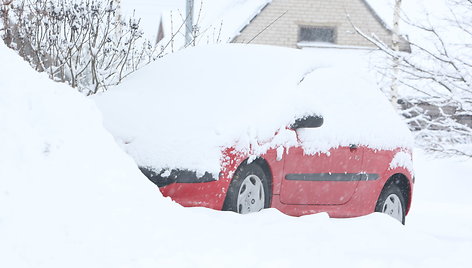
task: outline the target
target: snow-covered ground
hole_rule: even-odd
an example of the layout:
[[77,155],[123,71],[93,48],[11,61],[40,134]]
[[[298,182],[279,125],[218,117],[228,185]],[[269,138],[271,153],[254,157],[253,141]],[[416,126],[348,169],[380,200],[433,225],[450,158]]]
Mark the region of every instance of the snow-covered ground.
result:
[[[463,249],[469,249],[472,244],[472,204],[470,192],[472,184],[471,176],[472,166],[472,159],[463,158],[449,159],[435,159],[418,150],[415,161],[416,173],[417,180],[415,186],[414,200],[410,217],[408,219],[408,227],[422,229],[420,230],[431,235],[440,240],[458,243],[463,243]],[[463,256],[468,258],[470,264],[472,264],[472,259],[470,253]]]
[[91,101],[64,85],[50,82],[46,76],[35,73],[13,53],[0,44],[0,267],[62,267],[312,267],[317,265],[337,267],[472,267],[472,200],[469,193],[471,188],[472,159],[431,159],[420,151],[415,154],[416,182],[412,208],[405,227],[386,215],[377,214],[351,219],[329,219],[325,213],[297,218],[286,216],[273,209],[245,216],[199,208],[185,209],[162,197],[157,189],[140,173],[132,159],[122,151],[102,125],[100,112]]

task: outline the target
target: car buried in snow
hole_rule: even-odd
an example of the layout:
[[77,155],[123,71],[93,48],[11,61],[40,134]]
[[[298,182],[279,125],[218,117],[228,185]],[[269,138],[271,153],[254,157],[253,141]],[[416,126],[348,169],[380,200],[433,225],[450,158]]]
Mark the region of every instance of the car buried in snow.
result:
[[221,45],[189,49],[167,56],[133,75],[116,89],[96,97],[96,102],[103,113],[105,125],[123,147],[134,159],[144,174],[159,187],[162,194],[187,207],[199,206],[245,214],[267,208],[275,208],[288,215],[298,216],[322,212],[340,218],[361,216],[376,212],[386,213],[403,223],[411,205],[414,179],[411,152],[412,141],[410,132],[364,69],[358,66],[360,60],[346,62],[343,58],[337,59],[338,51],[331,55],[325,50],[320,54],[292,49],[261,46]]
[[[310,155],[304,153],[302,145],[300,144],[284,149],[286,153],[280,160],[280,149],[270,149],[263,154],[252,159],[250,155],[239,152],[233,148],[225,148],[221,165],[221,170],[217,178],[210,173],[198,174],[192,171],[176,169],[157,172],[142,166],[141,171],[158,186],[163,195],[186,207],[202,206],[218,210],[232,211],[243,214],[260,211],[265,208],[275,208],[288,215],[297,216],[326,212],[332,217],[344,218],[361,216],[376,212],[386,213],[404,224],[411,202],[414,178],[408,167],[400,164],[411,161],[411,151],[400,148],[389,150],[378,150],[356,144],[331,149],[325,153]],[[323,127],[324,117],[308,116],[300,119],[286,129],[295,135],[304,129],[314,129]]]

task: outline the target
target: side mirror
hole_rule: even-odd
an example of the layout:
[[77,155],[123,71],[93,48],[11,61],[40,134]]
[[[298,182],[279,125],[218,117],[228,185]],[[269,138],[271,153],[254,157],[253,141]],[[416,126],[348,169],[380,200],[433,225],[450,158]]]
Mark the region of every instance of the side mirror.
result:
[[314,115],[316,116],[307,116],[303,118],[298,119],[289,127],[292,129],[296,130],[302,128],[317,128],[322,126],[324,122],[324,121],[323,117]]

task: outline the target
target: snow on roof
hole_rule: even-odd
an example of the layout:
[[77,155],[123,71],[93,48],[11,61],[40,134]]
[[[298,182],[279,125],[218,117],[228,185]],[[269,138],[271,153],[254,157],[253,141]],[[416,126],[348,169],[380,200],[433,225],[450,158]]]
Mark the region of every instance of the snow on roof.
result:
[[363,0],[374,13],[375,16],[380,20],[383,25],[389,29],[393,29],[393,16],[394,10],[395,0]]
[[[267,4],[273,1],[271,0],[242,0],[236,1],[229,1],[225,6],[221,5],[221,11],[219,14],[213,13],[213,18],[208,20],[208,22],[203,21],[203,26],[212,22],[221,22],[221,35],[220,39],[224,42],[228,42],[240,34],[243,29],[251,22],[253,18],[259,14]],[[213,0],[214,2],[223,3],[223,1],[219,0]],[[208,12],[210,15],[211,11]],[[211,2],[206,2],[209,4]]]
[[[401,5],[401,11],[399,25],[400,23],[400,32],[403,34],[409,34],[411,38],[415,38],[419,31],[413,25],[409,25],[408,20],[416,24],[424,22],[428,22],[427,16],[433,14],[438,15],[442,15],[450,10],[447,3],[448,0],[438,0],[434,1],[426,0],[417,0],[413,1],[403,1]],[[388,29],[393,29],[393,17],[395,4],[395,0],[364,0]]]
[[411,139],[409,131],[367,74],[358,70],[356,61],[341,61],[340,65],[333,64],[333,54],[309,53],[294,49],[263,46],[252,46],[231,44],[188,49],[168,56],[139,71],[118,87],[95,98],[104,115],[106,127],[141,166],[150,166],[156,168],[183,168],[218,173],[220,165],[221,148],[233,146],[244,153],[259,155],[271,148],[283,146],[290,147],[298,142],[293,132],[285,128],[296,119],[311,114],[324,115],[325,123],[321,128],[301,131],[299,136],[305,139],[304,148],[306,153],[326,152],[331,148],[353,144],[362,144],[373,148],[388,149],[411,146]]
[[[199,26],[199,37],[197,41],[200,43],[211,43],[228,42],[236,36],[240,34],[240,32],[271,0],[195,0],[194,19],[194,23]],[[162,16],[164,25],[166,37],[163,43],[169,40],[172,34],[176,34],[178,29],[183,23],[186,17],[186,1],[165,0],[161,1],[149,0],[127,0],[122,3],[124,13],[130,16],[134,12],[137,17],[141,19],[141,23],[145,33],[153,38],[157,35],[158,27]],[[179,46],[183,45],[185,25],[175,39]]]

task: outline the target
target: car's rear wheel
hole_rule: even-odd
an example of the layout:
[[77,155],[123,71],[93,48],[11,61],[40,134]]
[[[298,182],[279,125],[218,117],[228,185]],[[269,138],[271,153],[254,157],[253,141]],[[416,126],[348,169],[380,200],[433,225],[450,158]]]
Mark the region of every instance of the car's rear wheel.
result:
[[234,175],[227,194],[223,210],[233,211],[241,214],[245,214],[259,211],[270,206],[270,196],[267,176],[262,168],[257,163],[253,163],[241,166]]
[[395,183],[391,183],[385,187],[381,194],[377,203],[375,211],[387,214],[401,222],[403,224],[405,224],[406,205],[405,200],[400,188]]

